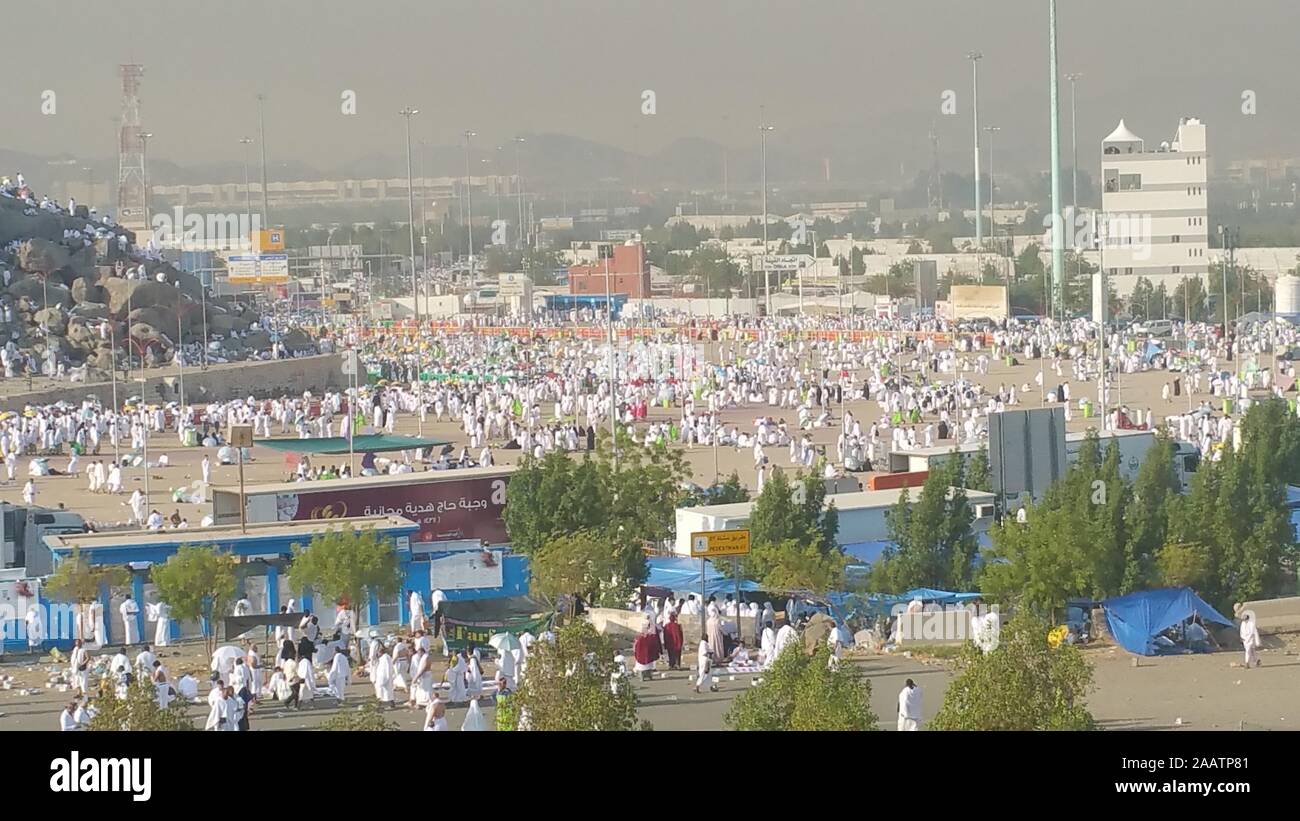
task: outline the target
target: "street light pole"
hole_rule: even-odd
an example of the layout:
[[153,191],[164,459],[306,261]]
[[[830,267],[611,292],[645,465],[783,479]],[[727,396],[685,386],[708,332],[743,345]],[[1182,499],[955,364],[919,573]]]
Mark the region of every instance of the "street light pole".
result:
[[762,226],[763,246],[761,253],[761,262],[763,273],[765,297],[765,312],[770,317],[772,313],[770,278],[766,259],[768,248],[768,224],[766,142],[768,133],[774,130],[773,126],[760,124],[762,164],[761,174],[763,222]]
[[472,138],[478,135],[473,131],[468,129],[464,132],[465,142],[465,208],[466,224],[468,235],[468,267],[467,276],[471,287],[474,281],[474,251],[472,225],[471,174],[470,158]]
[[155,135],[151,132],[145,132],[140,134],[142,150],[142,156],[144,191],[145,223],[146,231],[152,232],[151,209],[151,200],[148,167],[147,151],[148,141]]
[[248,137],[240,137],[239,142],[243,147],[243,156],[245,197],[246,201],[245,218],[246,224],[245,228],[249,233],[250,248],[251,246],[251,233],[252,229],[251,218],[251,189],[249,175],[248,148],[254,141]]
[[972,65],[972,100],[974,143],[974,187],[976,242],[976,251],[978,254],[983,244],[983,233],[980,158],[980,130],[978,112],[978,62],[984,56],[979,52],[971,52],[966,55]]
[[[996,246],[995,188],[993,169],[993,149],[994,135],[1002,129],[997,126],[986,126],[983,130],[989,134],[988,143],[988,158],[989,190],[988,201],[990,210],[989,219],[989,236],[991,245]],[[983,274],[981,270],[981,283],[983,280]]]
[[263,230],[269,227],[268,216],[268,192],[266,146],[264,126],[264,107],[265,95],[260,93],[257,96],[258,106],[259,142],[261,161],[262,226]]
[[413,312],[415,319],[415,331],[413,343],[415,351],[415,388],[417,399],[417,416],[418,434],[423,437],[423,419],[419,407],[423,400],[421,365],[421,328],[419,308],[418,279],[416,267],[414,218],[414,201],[410,130],[411,118],[418,113],[418,109],[407,107],[398,112],[405,120],[406,154],[408,185],[408,223],[412,288]]
[[[1076,81],[1084,75],[1080,73],[1069,73],[1064,76],[1070,82],[1071,98],[1071,137],[1072,159],[1072,221],[1077,220],[1078,210],[1077,140],[1076,93]],[[1076,246],[1071,240],[1071,248]]]
[[520,150],[521,145],[527,141],[524,137],[514,137],[516,166],[516,180],[518,211],[517,248],[524,249],[524,193],[521,169]]

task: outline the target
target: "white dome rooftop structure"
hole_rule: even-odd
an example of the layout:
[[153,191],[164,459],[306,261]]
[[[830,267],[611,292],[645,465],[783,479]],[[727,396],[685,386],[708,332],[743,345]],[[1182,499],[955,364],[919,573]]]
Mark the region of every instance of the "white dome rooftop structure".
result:
[[1117,127],[1103,141],[1103,154],[1117,154],[1140,153],[1144,148],[1144,140],[1129,129],[1122,118]]

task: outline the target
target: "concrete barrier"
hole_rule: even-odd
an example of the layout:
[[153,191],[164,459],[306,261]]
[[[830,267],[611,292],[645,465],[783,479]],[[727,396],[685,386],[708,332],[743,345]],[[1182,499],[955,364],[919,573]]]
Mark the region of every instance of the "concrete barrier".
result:
[[[1257,628],[1261,634],[1270,634],[1300,632],[1300,596],[1246,602],[1241,609],[1253,611],[1257,624]],[[1238,620],[1241,611],[1231,616]]]
[[[625,644],[630,645],[639,633],[644,620],[644,614],[636,611],[611,608],[589,608],[586,612],[586,616],[599,634],[610,638],[620,645]],[[681,626],[685,645],[683,655],[688,655],[688,649],[692,654],[701,636],[701,622],[699,617],[684,615],[679,615],[678,622]],[[741,635],[751,648],[755,648],[752,619],[745,617],[740,620]]]
[[[213,365],[206,370],[188,366],[183,373],[186,403],[198,404],[252,395],[260,398],[285,395],[296,395],[309,390],[318,394],[325,390],[346,387],[346,378],[341,374],[342,354],[327,354],[301,358]],[[13,393],[12,388],[26,387],[25,379],[0,380],[0,410],[20,411],[25,405],[45,405],[63,401],[78,405],[87,395],[95,394],[103,403],[112,403],[113,382],[81,383],[63,382],[59,387]],[[117,381],[118,401],[139,394],[149,403],[179,400],[180,373],[175,367],[133,372],[138,376],[144,373],[145,383]]]

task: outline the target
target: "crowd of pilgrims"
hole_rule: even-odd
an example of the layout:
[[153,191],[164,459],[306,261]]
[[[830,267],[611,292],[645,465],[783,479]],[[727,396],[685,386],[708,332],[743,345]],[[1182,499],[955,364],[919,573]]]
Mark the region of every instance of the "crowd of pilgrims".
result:
[[[513,645],[493,653],[495,672],[490,678],[484,674],[484,651],[472,643],[452,653],[443,633],[442,607],[446,595],[436,589],[430,597],[427,616],[424,596],[415,591],[409,592],[409,632],[381,633],[371,627],[364,636],[357,634],[357,613],[343,604],[335,608],[333,625],[327,629],[310,609],[299,613],[292,598],[279,611],[300,618],[295,626],[274,627],[274,662],[264,662],[253,639],[217,648],[210,661],[205,731],[247,731],[256,708],[264,704],[274,708],[299,710],[319,698],[329,698],[335,707],[345,703],[355,664],[359,662],[378,702],[391,708],[404,705],[424,713],[423,730],[449,730],[445,711],[450,704],[469,706],[461,730],[488,730],[481,707],[513,694],[527,670],[529,651],[535,642],[554,642],[553,630],[521,634]],[[94,695],[111,689],[118,698],[126,698],[129,687],[137,680],[151,683],[158,706],[165,708],[174,701],[201,703],[199,679],[190,671],[174,679],[154,649],[169,646],[168,614],[161,614],[153,645],[141,643],[131,627],[133,622],[124,604],[123,621],[128,639],[117,648],[102,648],[103,624],[91,640],[77,639],[69,656],[68,679],[74,697],[60,715],[60,728],[65,731],[85,730],[97,712]],[[252,612],[252,603],[243,597],[233,605],[234,616]],[[445,659],[441,676],[435,682],[434,658]],[[106,650],[98,660],[90,652],[99,648]],[[92,687],[91,670],[97,674],[98,688]],[[138,649],[133,661],[127,653]]]
[[[591,450],[612,419],[636,444],[723,447],[752,452],[760,488],[779,452],[793,466],[854,471],[882,465],[890,452],[977,441],[986,434],[989,414],[1020,406],[1059,402],[1068,419],[1086,405],[1103,405],[1095,387],[1084,396],[1072,396],[1070,382],[1099,385],[1096,324],[1080,321],[994,327],[984,348],[962,335],[950,346],[927,336],[878,336],[863,340],[801,338],[782,325],[751,339],[699,343],[680,334],[623,341],[615,345],[616,378],[611,390],[608,346],[603,340],[566,337],[524,339],[440,330],[415,351],[404,337],[334,336],[332,345],[356,348],[369,371],[403,377],[315,395],[227,398],[196,406],[134,404],[119,412],[89,397],[81,403],[33,407],[0,418],[0,453],[9,483],[20,474],[19,458],[28,458],[24,500],[34,504],[40,476],[86,473],[92,493],[122,493],[122,469],[142,463],[146,437],[175,434],[178,442],[213,448],[220,463],[232,464],[237,454],[221,437],[230,424],[250,424],[256,437],[345,437],[362,432],[396,432],[398,419],[457,424],[464,441],[435,452],[404,451],[391,459],[365,454],[358,475],[493,465],[493,448],[518,450],[538,458],[551,451]],[[1232,398],[1239,413],[1262,391],[1281,397],[1296,377],[1291,360],[1274,355],[1299,341],[1290,325],[1262,324],[1223,339],[1211,325],[1191,325],[1179,345],[1156,345],[1132,334],[1107,331],[1107,428],[1164,426],[1178,438],[1194,443],[1208,459],[1240,433],[1219,400]],[[1160,408],[1124,405],[1122,376],[1152,369],[1167,374]],[[993,387],[985,381],[991,363],[1005,359],[1039,361],[1030,381]],[[350,465],[315,464],[304,458],[288,479],[296,481],[353,476]],[[820,427],[835,430],[834,446],[814,445],[812,432]],[[723,420],[738,409],[752,411],[749,423]],[[426,378],[419,390],[411,380],[417,366]],[[102,458],[107,450],[126,454],[119,460]],[[62,467],[49,457],[68,454]]]

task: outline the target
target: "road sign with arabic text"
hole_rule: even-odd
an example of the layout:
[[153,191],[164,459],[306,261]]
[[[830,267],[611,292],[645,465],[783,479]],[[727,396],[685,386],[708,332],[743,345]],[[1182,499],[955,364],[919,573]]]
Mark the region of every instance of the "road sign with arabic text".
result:
[[750,552],[750,531],[745,529],[693,532],[691,536],[691,556],[701,558],[746,555]]

